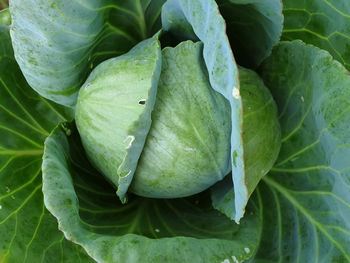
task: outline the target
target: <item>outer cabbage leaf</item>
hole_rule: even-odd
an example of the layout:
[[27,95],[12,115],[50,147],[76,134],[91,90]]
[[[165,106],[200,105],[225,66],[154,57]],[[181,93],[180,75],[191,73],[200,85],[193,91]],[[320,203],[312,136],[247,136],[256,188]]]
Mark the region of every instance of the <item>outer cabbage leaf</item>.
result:
[[248,206],[249,212],[239,226],[216,210],[212,208],[208,192],[197,195],[184,199],[152,199],[130,196],[127,204],[122,205],[115,194],[113,189],[89,163],[85,156],[79,140],[79,136],[74,126],[66,127],[64,131],[59,125],[46,140],[43,167],[43,189],[46,206],[58,220],[60,228],[68,239],[83,246],[91,257],[100,262],[150,262],[155,263],[170,262],[241,262],[250,257],[254,251],[259,238],[256,233],[260,231],[260,221],[258,204]]
[[330,52],[333,57],[344,65],[349,71],[350,67],[350,2],[347,0],[309,0],[305,1],[299,0],[283,0],[284,6],[283,12],[285,17],[285,20],[282,39],[287,40],[300,39],[307,43],[312,44]]
[[[234,205],[235,203],[234,214],[232,215],[237,223],[243,216],[245,208],[249,197],[246,183],[244,167],[243,152],[242,123],[242,104],[239,90],[238,71],[226,33],[226,25],[224,20],[220,14],[218,7],[214,0],[168,0],[164,5],[162,11],[162,20],[163,28],[182,38],[200,39],[204,43],[203,56],[209,75],[210,83],[213,89],[220,93],[230,102],[231,110],[232,127],[231,138],[231,150],[232,170],[235,194]],[[206,21],[205,25],[202,21]]]
[[279,41],[282,31],[283,22],[282,7],[282,0],[217,0],[220,12],[224,18],[227,25],[227,32],[235,58],[240,65],[251,68],[255,68],[270,54],[273,47]]
[[63,235],[57,228],[57,224],[54,217],[45,209],[41,189],[42,184],[41,171],[43,148],[43,143],[52,128],[59,122],[71,118],[66,110],[38,96],[27,84],[14,58],[9,33],[9,28],[0,24],[0,153],[0,262],[4,263],[9,262],[13,263],[20,262],[29,263],[62,261],[67,262],[92,262],[83,249],[65,240]]
[[300,41],[292,42],[281,42],[273,51],[271,56],[263,64],[261,70],[264,81],[270,88],[279,108],[283,142],[279,158],[270,174],[263,179],[264,183],[259,187],[262,195],[264,211],[263,215],[264,221],[263,239],[255,262],[350,262],[350,106],[350,76],[344,67],[332,59],[330,54],[313,46],[307,45]]
[[12,20],[11,35],[16,58],[29,84],[41,95],[60,104],[71,106],[75,106],[78,90],[91,70],[98,63],[108,58],[125,53],[133,46],[142,40],[154,34],[160,27],[158,21],[163,0],[150,1],[132,0],[93,0],[89,1],[77,0],[11,0],[10,5]]

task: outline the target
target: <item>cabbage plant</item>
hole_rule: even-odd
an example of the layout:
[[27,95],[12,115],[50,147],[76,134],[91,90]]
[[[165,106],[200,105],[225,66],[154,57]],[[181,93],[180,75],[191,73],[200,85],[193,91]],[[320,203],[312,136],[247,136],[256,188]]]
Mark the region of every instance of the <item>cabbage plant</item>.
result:
[[9,7],[0,12],[0,262],[151,262],[210,262],[226,263],[249,262],[350,262],[350,107],[350,2],[345,0],[90,0],[10,0]]

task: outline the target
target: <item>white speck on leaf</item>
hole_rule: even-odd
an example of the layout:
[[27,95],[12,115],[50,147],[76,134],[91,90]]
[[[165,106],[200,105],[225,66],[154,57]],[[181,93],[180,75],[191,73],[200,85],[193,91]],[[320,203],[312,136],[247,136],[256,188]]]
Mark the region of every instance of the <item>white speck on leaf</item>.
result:
[[0,211],[2,209],[2,205],[0,205]]
[[193,148],[187,147],[183,149],[186,151],[192,151],[192,152],[196,151],[196,148]]
[[15,200],[15,196],[13,195],[11,195],[11,197],[14,201]]
[[136,137],[132,135],[128,135],[125,140],[125,142],[130,139],[129,143],[126,148],[127,149],[129,149],[132,145],[133,141],[134,143],[135,138]]
[[247,254],[249,254],[250,253],[250,249],[247,247],[245,248],[244,249]]
[[222,263],[229,263],[231,262],[227,259],[226,258],[223,262],[222,260]]
[[11,191],[9,187],[6,186],[6,193],[9,193]]
[[232,256],[232,258],[235,263],[239,263],[239,262],[235,256]]
[[232,94],[233,98],[238,99],[240,98],[240,92],[238,88],[236,87],[234,87],[232,91]]
[[303,96],[301,96],[301,101],[304,102],[305,100]]
[[155,232],[159,233],[161,231],[159,229],[155,229]]
[[142,63],[147,63],[149,61],[147,60],[142,60]]

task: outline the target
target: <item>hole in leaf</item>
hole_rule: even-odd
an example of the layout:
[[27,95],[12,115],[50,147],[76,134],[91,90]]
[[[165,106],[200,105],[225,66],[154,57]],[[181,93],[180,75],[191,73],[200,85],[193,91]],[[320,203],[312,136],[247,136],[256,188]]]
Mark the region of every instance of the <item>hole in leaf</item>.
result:
[[146,99],[141,99],[141,101],[140,99],[138,103],[141,105],[145,105],[146,103]]

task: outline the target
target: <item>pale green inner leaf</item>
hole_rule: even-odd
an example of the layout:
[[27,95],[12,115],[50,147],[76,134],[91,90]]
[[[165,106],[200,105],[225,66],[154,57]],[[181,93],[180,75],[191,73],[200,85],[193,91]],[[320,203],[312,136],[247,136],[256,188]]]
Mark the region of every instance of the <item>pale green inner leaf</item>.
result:
[[169,198],[184,197],[202,192],[226,175],[231,171],[230,156],[230,147],[229,143],[231,131],[230,108],[228,101],[220,94],[216,92],[211,88],[202,55],[203,46],[201,42],[194,43],[186,40],[174,48],[165,48],[162,52],[162,70],[159,83],[155,107],[152,113],[152,125],[133,180],[132,191],[137,194],[148,197]]
[[127,190],[131,182],[151,124],[151,112],[154,106],[161,67],[161,52],[157,34],[152,38],[142,41],[126,54],[103,62],[93,71],[80,90],[76,111],[76,120],[83,144],[92,163],[99,170],[118,188],[118,194],[123,202],[125,202]]

